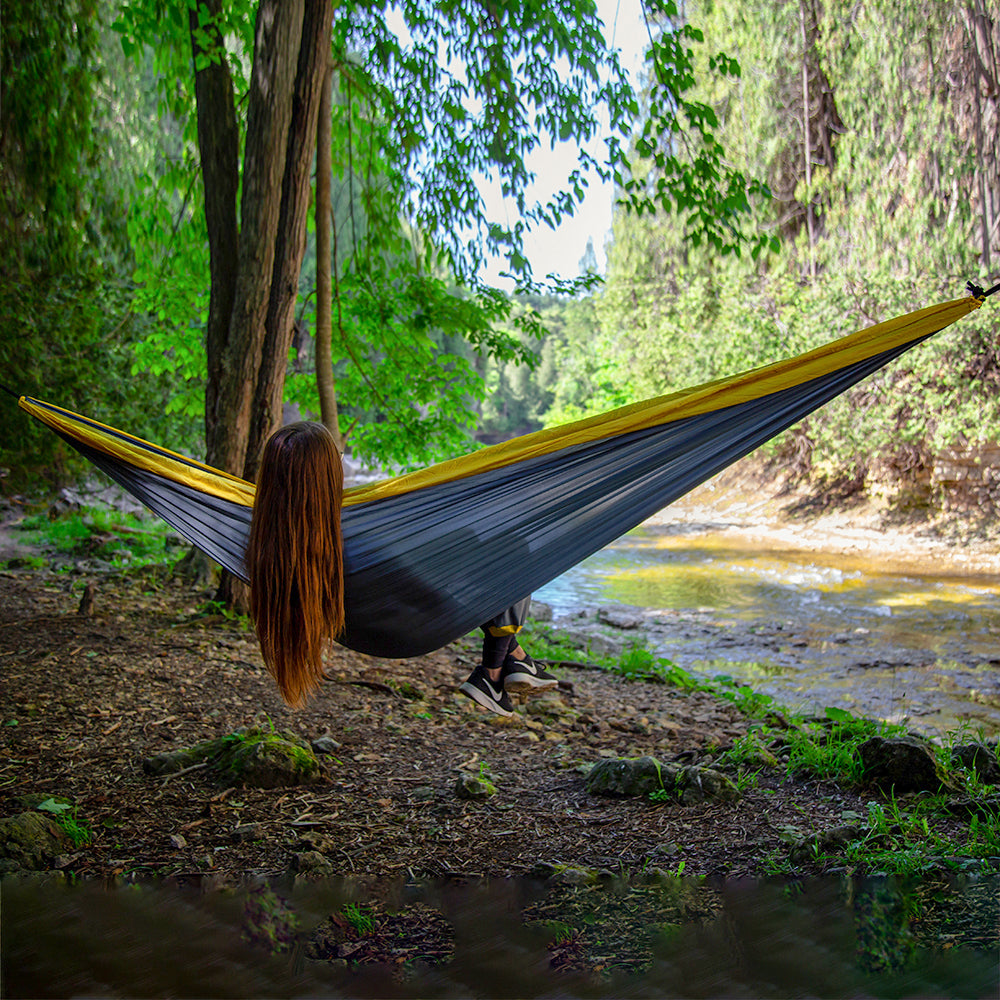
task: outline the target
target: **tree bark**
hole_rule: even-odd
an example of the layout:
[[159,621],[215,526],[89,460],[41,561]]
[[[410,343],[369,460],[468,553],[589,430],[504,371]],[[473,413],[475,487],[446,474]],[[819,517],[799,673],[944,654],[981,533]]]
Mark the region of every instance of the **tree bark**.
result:
[[[221,0],[207,0],[189,12],[189,23],[195,67],[195,90],[200,160],[204,186],[206,223],[209,247],[211,291],[206,334],[206,348],[208,375],[206,386],[206,436],[211,439],[210,416],[217,412],[217,394],[222,381],[223,356],[228,343],[238,267],[237,195],[239,183],[239,136],[231,76],[224,55],[198,69],[199,56],[212,57],[200,43],[208,35],[208,44],[215,53],[223,52],[223,41],[218,28],[218,19],[221,15]],[[205,25],[201,24],[200,10],[207,14]]]
[[255,479],[263,446],[271,432],[281,424],[283,390],[293,332],[294,312],[306,242],[306,226],[311,193],[311,176],[315,153],[317,120],[326,67],[330,58],[332,22],[332,0],[306,0],[298,55],[290,122],[287,134],[280,204],[271,277],[258,370],[256,374],[243,471],[244,479]]
[[329,64],[325,73],[319,113],[317,135],[315,229],[316,233],[316,287],[317,291],[315,349],[316,373],[321,419],[336,441],[338,449],[343,450],[339,427],[336,391],[332,368],[332,273],[333,263],[331,251],[332,214],[331,195],[332,172],[331,151],[331,128],[333,67]]
[[254,52],[249,93],[238,250],[238,272],[229,327],[230,334],[222,354],[217,393],[213,394],[214,410],[206,412],[207,462],[225,471],[239,475],[245,466],[256,382],[260,369],[280,218],[289,128],[292,118],[292,97],[303,22],[304,0],[261,0],[257,14]]

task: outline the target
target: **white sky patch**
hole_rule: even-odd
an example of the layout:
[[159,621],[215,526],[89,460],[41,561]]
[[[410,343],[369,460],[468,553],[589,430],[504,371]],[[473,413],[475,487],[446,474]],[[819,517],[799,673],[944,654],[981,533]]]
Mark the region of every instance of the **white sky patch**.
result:
[[[611,232],[614,192],[612,181],[605,182],[591,172],[585,198],[573,216],[564,215],[555,230],[541,223],[524,237],[524,253],[531,264],[535,278],[540,279],[551,273],[563,278],[579,276],[588,241],[592,240],[599,274],[604,274],[606,267],[606,249]],[[598,12],[605,27],[610,44],[618,50],[620,59],[633,84],[637,86],[645,48],[649,40],[640,0],[597,0]],[[569,175],[577,165],[577,146],[568,142],[557,143],[554,148],[544,141],[527,159],[527,166],[536,174],[536,182],[528,191],[528,203],[547,200],[563,188]],[[517,205],[503,199],[499,185],[483,182],[481,189],[489,216],[512,226],[518,220]],[[606,113],[602,117],[600,130],[585,148],[598,162],[604,162],[605,140],[612,134]],[[497,259],[482,272],[481,277],[498,287],[512,287],[512,281],[501,276],[505,265]]]
[[[525,235],[523,251],[530,263],[536,280],[553,273],[562,279],[579,276],[589,240],[593,245],[599,274],[606,270],[606,245],[610,237],[614,195],[613,185],[592,171],[588,174],[585,198],[572,215],[563,215],[555,229],[541,223]],[[638,84],[645,48],[649,41],[641,0],[597,0],[598,14],[605,27],[609,44],[618,50],[620,60],[634,86]],[[526,166],[537,177],[526,193],[526,204],[546,203],[566,186],[567,178],[578,165],[578,146],[570,142],[557,142],[554,146],[544,136],[539,146],[526,159]],[[520,219],[515,200],[503,196],[499,182],[483,178],[479,183],[488,219],[512,227]],[[598,132],[585,147],[588,154],[600,163],[604,162],[607,140],[612,130],[604,111]],[[479,273],[482,279],[500,288],[513,288],[514,282],[501,276],[506,262],[495,258]],[[390,26],[404,41],[409,35],[398,9],[388,8],[387,19]]]

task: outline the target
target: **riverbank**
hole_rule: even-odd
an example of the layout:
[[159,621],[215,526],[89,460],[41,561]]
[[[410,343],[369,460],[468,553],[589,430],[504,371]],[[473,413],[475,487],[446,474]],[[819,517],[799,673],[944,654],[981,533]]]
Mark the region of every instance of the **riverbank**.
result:
[[[315,872],[355,877],[510,877],[538,869],[637,872],[653,869],[732,879],[783,871],[812,874],[845,869],[840,852],[795,851],[796,846],[866,816],[882,793],[863,780],[846,782],[783,765],[779,753],[791,725],[774,707],[736,691],[729,699],[678,676],[650,678],[647,670],[597,670],[585,663],[560,666],[558,692],[527,703],[510,720],[491,716],[456,691],[479,655],[474,637],[415,660],[380,661],[337,647],[328,658],[329,680],[305,710],[292,711],[281,703],[245,624],[201,606],[188,589],[153,572],[96,580],[83,614],[71,580],[43,571],[6,571],[0,624],[3,816],[7,821],[48,801],[66,807],[87,835],[78,843],[53,841],[10,865],[102,878],[158,876],[223,882]],[[232,734],[254,724],[321,748],[315,781],[258,788],[228,781],[202,764],[172,774],[149,768],[151,758]],[[699,789],[720,788],[726,794],[607,795],[587,784],[596,763],[654,757],[665,768],[691,768]],[[970,816],[944,810],[929,829],[926,850],[964,853]],[[468,797],[457,787],[467,779],[487,781],[494,791]],[[1000,855],[988,837],[967,858]],[[770,734],[756,750],[754,730]],[[864,870],[863,850],[850,865]]]
[[925,570],[931,566],[942,571],[1000,575],[1000,519],[962,511],[933,511],[923,507],[903,512],[873,498],[843,500],[827,504],[820,494],[772,477],[766,465],[752,455],[700,486],[646,522],[651,527],[704,530],[707,525],[737,531],[749,544],[805,551],[818,551],[875,558],[900,569]]

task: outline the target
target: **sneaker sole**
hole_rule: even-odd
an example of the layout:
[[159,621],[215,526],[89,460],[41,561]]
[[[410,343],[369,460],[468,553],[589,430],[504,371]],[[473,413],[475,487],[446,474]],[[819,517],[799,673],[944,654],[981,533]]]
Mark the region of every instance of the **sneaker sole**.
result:
[[543,679],[527,673],[512,673],[504,679],[504,686],[505,690],[517,693],[554,689],[558,687],[558,679]]
[[514,713],[504,709],[497,703],[491,700],[477,688],[467,683],[463,683],[458,690],[465,694],[481,706],[494,713],[503,717],[511,717]]

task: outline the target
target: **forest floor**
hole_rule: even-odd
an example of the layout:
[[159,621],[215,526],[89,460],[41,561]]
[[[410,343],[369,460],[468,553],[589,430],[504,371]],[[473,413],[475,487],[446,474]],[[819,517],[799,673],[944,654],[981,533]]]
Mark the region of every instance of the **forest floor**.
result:
[[[478,641],[474,635],[429,655],[409,660],[379,660],[336,646],[328,657],[328,681],[305,709],[291,710],[281,702],[245,622],[206,612],[206,596],[152,571],[96,577],[93,611],[80,615],[80,576],[16,569],[1,573],[0,648],[4,814],[15,811],[17,797],[36,792],[70,797],[94,834],[93,843],[63,864],[82,874],[283,872],[299,852],[320,846],[342,873],[508,875],[523,873],[542,861],[610,869],[683,868],[688,874],[759,875],[785,853],[790,830],[812,831],[838,825],[843,813],[864,813],[864,792],[768,772],[735,803],[690,806],[589,796],[581,772],[602,757],[651,756],[706,765],[748,730],[749,720],[730,703],[706,692],[671,688],[582,667],[560,669],[559,696],[522,705],[512,720],[496,718],[473,704],[456,690],[477,661]],[[674,520],[741,519],[749,532],[845,550],[882,545],[895,558],[928,555],[984,570],[1000,567],[1000,547],[981,536],[977,545],[960,544],[921,523],[885,533],[875,514],[789,520],[790,502],[749,496],[744,482],[716,480],[670,510]],[[205,771],[155,779],[142,770],[143,759],[263,722],[312,740],[330,736],[339,747],[323,759],[323,779],[317,785],[267,790],[222,789]],[[483,804],[457,798],[452,789],[461,772],[489,774],[499,793]]]
[[[9,817],[41,797],[66,797],[91,840],[52,859],[51,867],[84,878],[165,876],[219,886],[304,873],[321,857],[323,872],[360,880],[505,877],[569,868],[629,877],[651,872],[737,879],[788,870],[791,843],[865,817],[873,791],[763,768],[735,801],[689,803],[591,795],[585,785],[585,771],[600,759],[653,755],[661,761],[711,766],[752,724],[732,703],[711,693],[634,680],[584,665],[560,667],[558,694],[522,704],[511,720],[489,715],[456,690],[478,660],[478,638],[473,635],[429,655],[409,660],[379,660],[335,646],[328,656],[328,681],[303,710],[285,707],[264,668],[247,623],[212,611],[204,594],[154,571],[94,576],[93,609],[80,614],[83,577],[27,568],[0,570],[0,816]],[[142,761],[258,723],[311,740],[331,738],[317,783],[269,789],[226,786],[204,768],[163,776],[147,774]],[[911,546],[985,569],[1000,565],[1000,549],[990,540],[969,547],[919,525],[885,535],[877,524],[780,521],[764,501],[748,501],[732,488],[723,496],[697,493],[676,517],[746,519],[748,532],[795,532],[799,544],[811,536],[829,546]],[[455,794],[462,773],[490,778],[497,793],[485,801],[469,801]],[[845,870],[841,859],[799,856],[793,868],[798,876]]]

